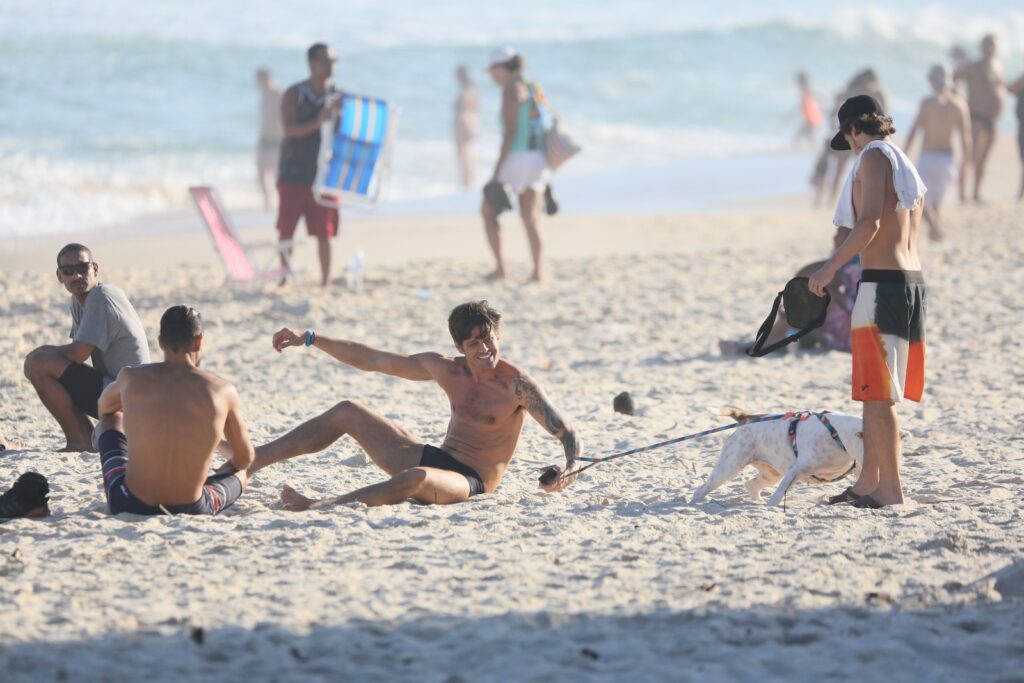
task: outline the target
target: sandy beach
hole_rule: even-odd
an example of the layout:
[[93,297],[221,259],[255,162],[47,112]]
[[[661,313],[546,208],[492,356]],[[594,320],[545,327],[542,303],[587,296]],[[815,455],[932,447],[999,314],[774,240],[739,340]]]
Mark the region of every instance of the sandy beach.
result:
[[[903,447],[907,505],[875,512],[819,504],[842,485],[793,487],[783,510],[749,502],[739,477],[696,506],[687,500],[710,471],[723,439],[713,437],[595,467],[564,493],[544,494],[536,486],[537,466],[563,461],[557,443],[530,421],[499,491],[458,506],[344,507],[325,512],[287,513],[277,499],[284,482],[311,496],[341,493],[382,479],[353,442],[345,438],[325,451],[266,469],[234,507],[218,518],[107,516],[96,454],[59,454],[60,434],[22,374],[23,357],[36,345],[61,342],[68,329],[67,297],[51,273],[60,238],[10,243],[0,253],[5,285],[0,290],[0,425],[21,449],[2,455],[4,488],[23,470],[41,471],[51,480],[52,518],[0,524],[0,678],[6,681],[188,680],[411,680],[440,681],[576,680],[798,680],[831,676],[904,681],[1019,680],[1024,659],[1024,529],[1019,348],[1024,332],[1021,207],[1008,199],[1017,167],[1007,168],[989,206],[949,207],[947,243],[922,245],[930,286],[926,400],[899,406],[900,420],[914,435]],[[368,252],[365,291],[227,284],[206,235],[198,230],[145,237],[110,234],[87,239],[106,279],[129,293],[155,345],[159,316],[168,305],[185,302],[199,308],[207,323],[205,367],[237,384],[255,442],[261,444],[343,399],[359,399],[431,443],[443,438],[449,406],[438,387],[356,372],[313,350],[274,354],[269,337],[279,327],[311,328],[399,351],[453,350],[444,322],[451,307],[484,297],[504,313],[502,353],[534,374],[580,430],[589,454],[610,453],[725,423],[714,412],[729,404],[755,411],[815,409],[860,413],[849,397],[849,356],[837,353],[792,353],[754,361],[719,356],[718,337],[752,337],[775,293],[798,266],[826,255],[831,239],[830,213],[786,204],[701,215],[560,217],[546,226],[552,278],[542,286],[524,286],[526,248],[520,225],[507,224],[513,282],[495,286],[480,279],[489,266],[479,224],[473,216],[351,220],[334,252],[342,264],[356,244]],[[612,397],[631,391],[638,413],[629,418],[612,412]],[[312,281],[314,246],[306,240],[297,253]]]

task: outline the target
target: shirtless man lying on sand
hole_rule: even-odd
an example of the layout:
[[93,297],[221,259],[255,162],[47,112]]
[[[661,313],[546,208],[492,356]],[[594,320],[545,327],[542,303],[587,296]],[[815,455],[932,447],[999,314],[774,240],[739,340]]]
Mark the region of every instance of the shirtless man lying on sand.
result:
[[[202,358],[203,325],[199,313],[186,306],[170,307],[161,317],[159,343],[164,352],[164,361],[121,370],[116,380],[103,391],[98,402],[100,422],[96,430],[105,490],[111,515],[125,512],[142,515],[177,514],[218,514],[238,499],[248,483],[246,471],[255,457],[237,393],[232,384],[199,368]],[[227,471],[207,477],[214,450],[223,438],[233,453]]]
[[[355,342],[327,338],[308,331],[303,335],[284,328],[273,336],[273,347],[279,352],[290,346],[315,346],[342,362],[364,371],[379,372],[413,381],[435,381],[446,393],[453,408],[446,436],[440,448],[429,445],[359,403],[345,400],[269,444],[258,447],[250,475],[269,465],[295,456],[322,451],[346,433],[356,440],[374,462],[391,477],[386,481],[337,497],[317,501],[304,497],[286,485],[280,494],[287,510],[319,509],[358,501],[370,506],[396,504],[411,498],[430,505],[464,502],[472,496],[496,490],[515,451],[527,412],[563,444],[567,471],[571,471],[583,447],[576,432],[532,378],[500,357],[498,342],[500,314],[482,301],[462,304],[450,312],[449,329],[461,357],[453,358],[434,352],[406,355],[377,350]],[[575,478],[569,475],[541,487],[553,492],[566,486]]]

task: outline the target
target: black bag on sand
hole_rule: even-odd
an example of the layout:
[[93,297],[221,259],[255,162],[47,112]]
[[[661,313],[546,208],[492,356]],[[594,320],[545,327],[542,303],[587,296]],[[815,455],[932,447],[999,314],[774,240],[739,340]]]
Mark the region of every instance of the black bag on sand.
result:
[[496,213],[499,215],[505,211],[512,209],[512,200],[510,196],[508,188],[503,184],[497,181],[489,181],[483,188],[483,194],[484,198]]
[[[807,277],[794,277],[785,286],[783,291],[779,292],[775,299],[770,313],[758,331],[754,342],[746,351],[747,356],[761,357],[799,339],[824,324],[831,297],[826,289],[824,297],[819,297],[810,291]],[[772,330],[780,307],[780,303],[784,304],[786,319],[789,326],[798,330],[789,336],[764,347],[766,341]]]
[[0,519],[12,519],[34,515],[49,514],[48,503],[49,486],[46,477],[36,472],[28,472],[21,475],[12,488],[0,495]]

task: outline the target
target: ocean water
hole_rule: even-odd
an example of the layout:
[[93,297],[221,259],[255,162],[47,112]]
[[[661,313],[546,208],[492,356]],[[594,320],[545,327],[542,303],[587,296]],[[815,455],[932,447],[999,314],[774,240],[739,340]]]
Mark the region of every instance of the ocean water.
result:
[[[528,75],[541,83],[566,124],[586,150],[563,171],[577,211],[604,207],[616,177],[642,177],[652,169],[693,168],[695,159],[784,157],[792,170],[790,142],[796,123],[795,71],[807,70],[825,108],[851,74],[870,64],[880,73],[898,128],[905,132],[927,85],[923,75],[931,63],[946,60],[951,44],[962,44],[973,54],[983,33],[997,33],[1009,78],[1024,71],[1024,5],[994,0],[948,3],[906,1],[895,8],[869,2],[860,7],[803,0],[768,3],[737,0],[727,7],[667,0],[597,3],[581,0],[522,0],[511,5],[460,0],[323,2],[70,0],[4,0],[0,12],[0,236],[61,233],[127,223],[141,215],[187,209],[186,186],[199,182],[216,184],[234,209],[258,206],[252,161],[257,119],[253,70],[265,65],[283,87],[306,77],[304,49],[317,39],[329,42],[341,58],[335,81],[345,89],[389,98],[403,109],[387,200],[394,205],[459,195],[450,131],[455,65],[471,65],[481,94],[480,175],[488,174],[498,146],[498,91],[481,70],[492,47],[512,44],[528,58]],[[663,195],[695,199],[708,188],[668,174],[657,183]],[[760,192],[803,188],[804,174],[787,172],[787,176],[766,178]],[[594,178],[601,200],[588,207],[587,178]],[[1011,128],[1009,107],[1000,126]]]

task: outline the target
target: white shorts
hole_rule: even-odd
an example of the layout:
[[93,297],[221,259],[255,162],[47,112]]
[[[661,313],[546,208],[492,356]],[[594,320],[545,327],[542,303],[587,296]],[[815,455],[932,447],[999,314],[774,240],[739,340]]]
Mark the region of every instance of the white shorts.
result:
[[522,152],[511,152],[506,159],[499,170],[498,181],[510,187],[514,193],[518,195],[529,188],[542,192],[547,184],[549,174],[546,160],[542,151],[533,150]]
[[926,201],[932,206],[941,207],[946,192],[950,185],[955,185],[958,181],[959,174],[951,152],[935,151],[926,151],[921,153],[917,169],[922,181],[927,189]]

